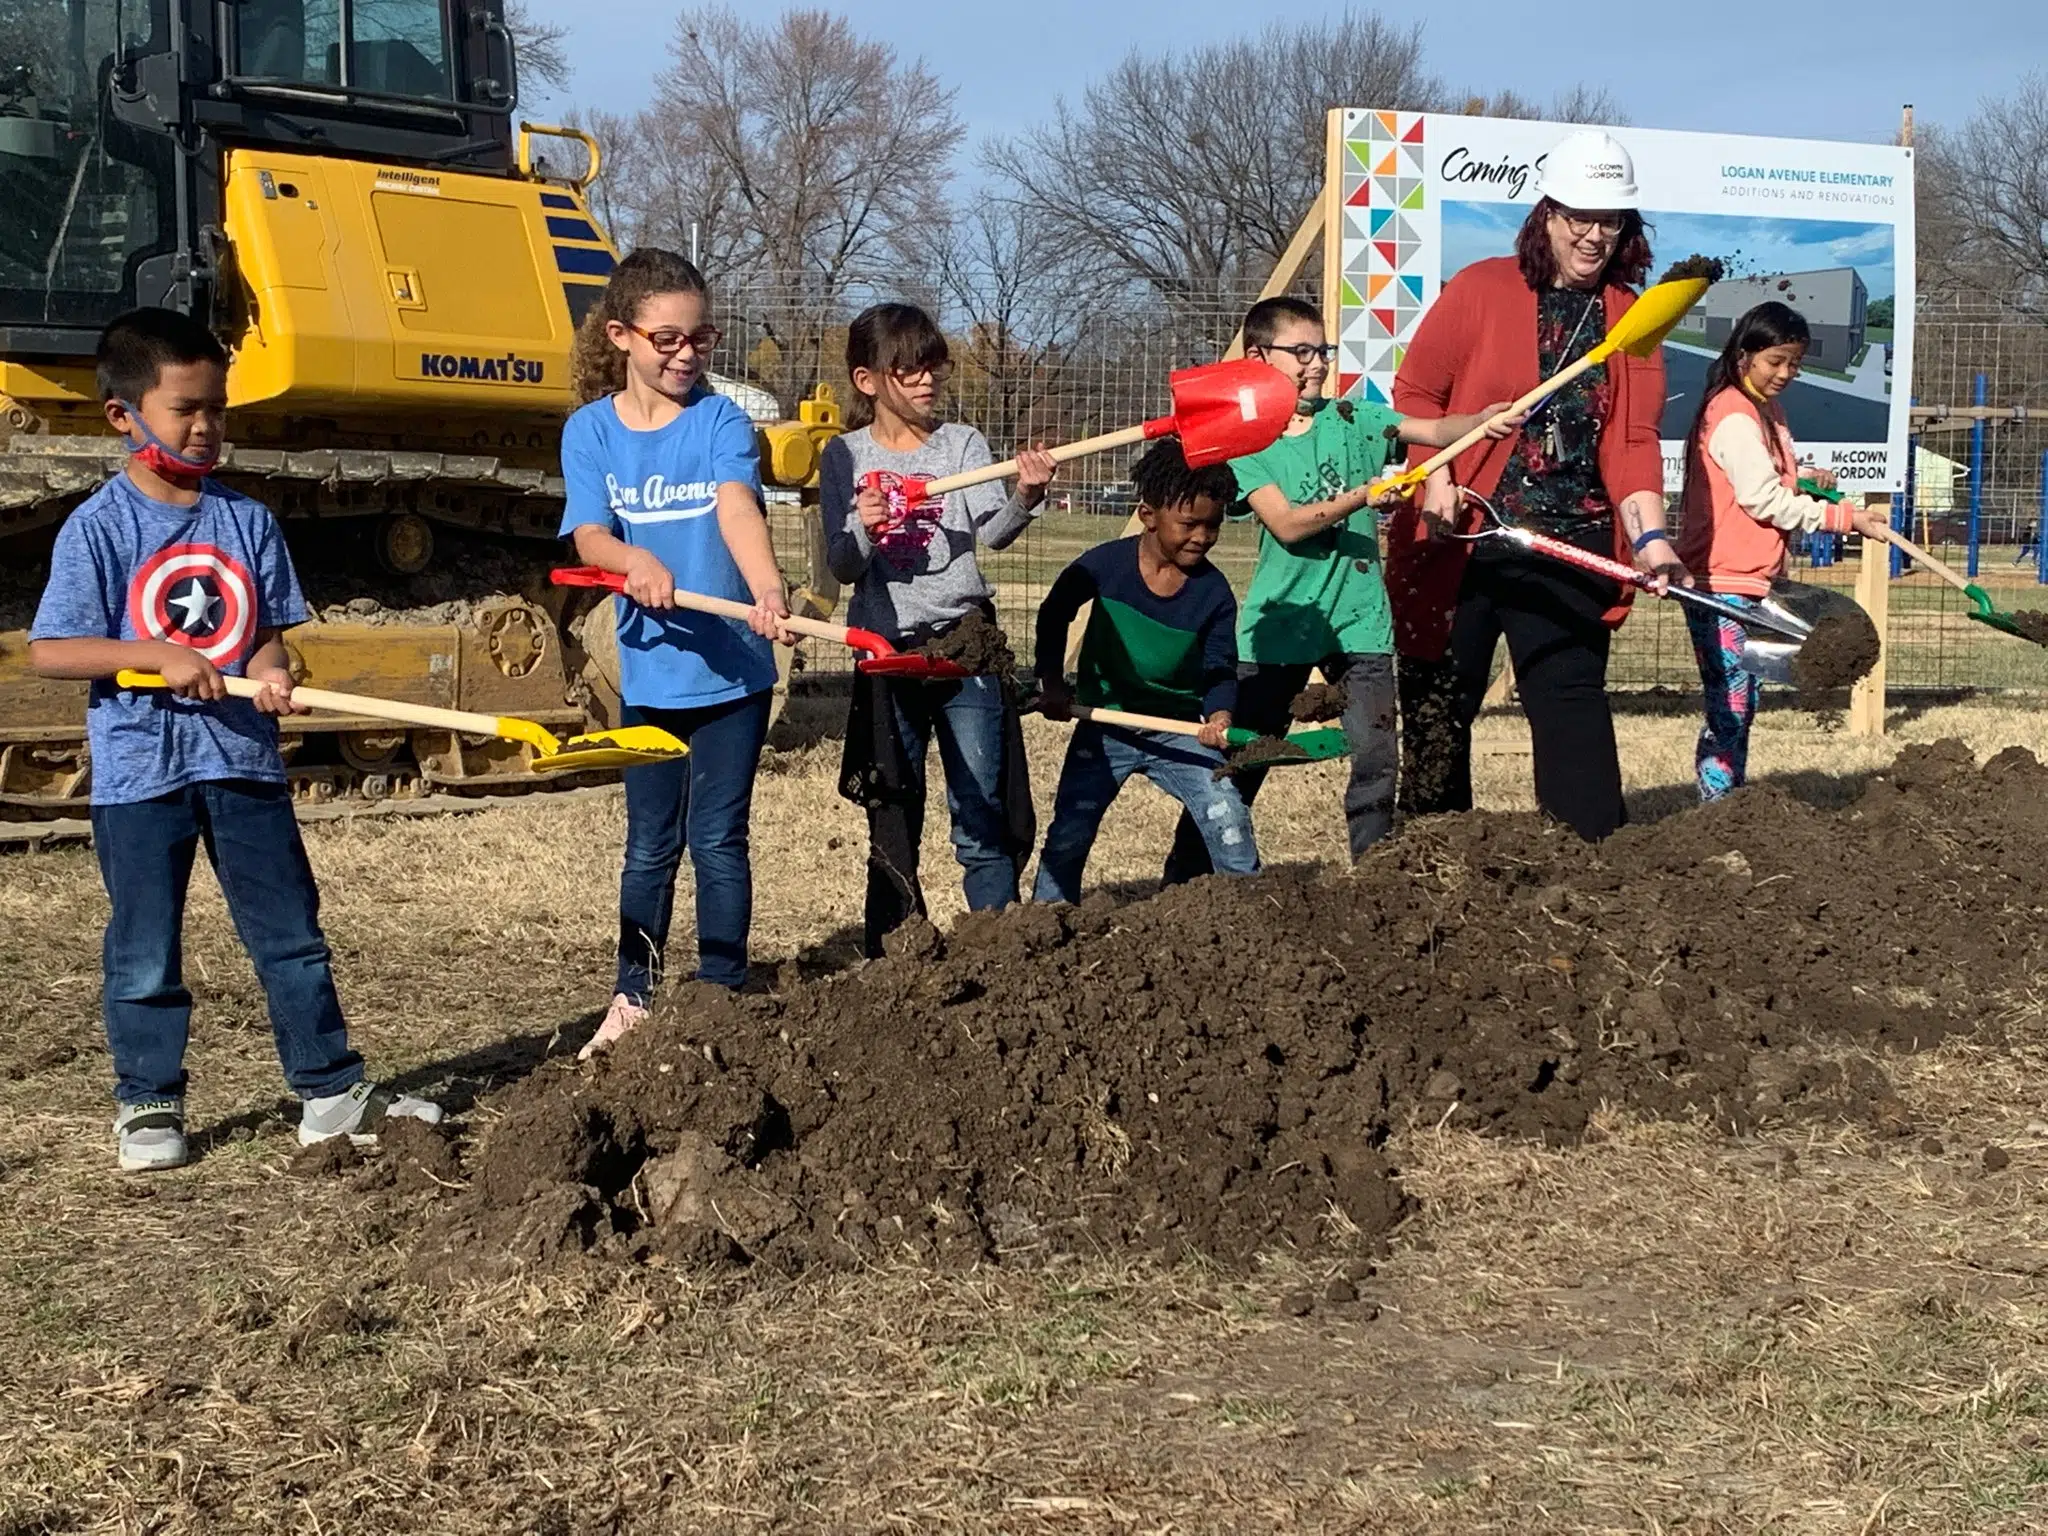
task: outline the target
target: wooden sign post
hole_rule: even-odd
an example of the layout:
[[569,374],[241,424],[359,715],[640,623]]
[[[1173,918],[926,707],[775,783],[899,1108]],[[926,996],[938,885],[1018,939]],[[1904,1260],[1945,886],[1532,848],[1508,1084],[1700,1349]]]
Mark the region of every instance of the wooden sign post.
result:
[[[1848,728],[1853,736],[1875,738],[1885,734],[1885,711],[1891,546],[1878,540],[1866,538],[1862,540],[1855,591],[1856,602],[1866,611],[1878,631],[1881,643],[1878,659],[1872,670],[1852,686]],[[1865,503],[1872,510],[1889,513],[1890,496],[1872,496]]]

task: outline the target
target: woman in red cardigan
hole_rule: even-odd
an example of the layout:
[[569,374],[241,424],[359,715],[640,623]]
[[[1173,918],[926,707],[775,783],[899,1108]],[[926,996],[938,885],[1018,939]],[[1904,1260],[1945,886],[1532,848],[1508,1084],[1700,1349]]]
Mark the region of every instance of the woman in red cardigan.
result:
[[[1591,841],[1606,837],[1624,821],[1620,768],[1605,684],[1611,631],[1626,616],[1628,593],[1621,585],[1492,539],[1469,545],[1443,535],[1477,528],[1480,512],[1459,498],[1460,484],[1489,499],[1504,519],[1680,580],[1684,573],[1666,536],[1659,424],[1665,400],[1663,362],[1618,355],[1551,397],[1513,437],[1476,446],[1426,482],[1418,507],[1405,507],[1391,522],[1386,570],[1396,629],[1403,733],[1402,805],[1411,815],[1471,809],[1470,732],[1487,686],[1496,643],[1504,634],[1532,735],[1536,797],[1541,808]],[[1521,229],[1516,255],[1475,263],[1454,276],[1423,319],[1396,378],[1392,404],[1402,415],[1441,416],[1520,396],[1591,348],[1630,304],[1651,260],[1631,160],[1604,132],[1580,131],[1567,138],[1540,163],[1536,204]]]

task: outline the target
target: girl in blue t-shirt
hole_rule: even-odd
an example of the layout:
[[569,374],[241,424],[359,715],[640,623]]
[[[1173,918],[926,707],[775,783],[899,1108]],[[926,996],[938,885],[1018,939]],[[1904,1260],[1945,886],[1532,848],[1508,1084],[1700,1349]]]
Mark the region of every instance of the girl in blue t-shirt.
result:
[[[738,989],[747,979],[752,890],[748,838],[751,797],[776,674],[769,641],[785,637],[786,598],[761,501],[753,427],[735,403],[710,391],[704,374],[721,332],[709,322],[707,284],[692,263],[665,250],[643,247],[621,261],[578,332],[573,363],[575,390],[585,404],[567,422],[561,447],[567,498],[561,529],[583,562],[624,576],[617,637],[622,701],[641,719],[688,742],[687,758],[625,770],[627,825],[615,996],[584,1056],[615,1041],[643,1018],[659,976],[681,857],[687,846],[695,870],[699,979]],[[751,603],[746,624],[675,607],[677,589]]]

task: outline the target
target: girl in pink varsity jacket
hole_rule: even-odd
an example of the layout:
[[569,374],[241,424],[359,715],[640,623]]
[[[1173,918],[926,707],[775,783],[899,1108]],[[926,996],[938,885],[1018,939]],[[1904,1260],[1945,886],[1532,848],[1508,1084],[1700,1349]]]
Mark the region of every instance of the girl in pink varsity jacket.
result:
[[[1835,504],[1798,492],[1801,465],[1778,398],[1800,373],[1810,333],[1805,319],[1790,307],[1774,301],[1755,306],[1736,321],[1720,357],[1710,370],[1687,445],[1682,526],[1675,552],[1700,587],[1742,605],[1764,597],[1785,569],[1789,534],[1796,531],[1846,532],[1882,526],[1884,519],[1845,502]],[[1688,608],[1687,616],[1705,693],[1705,722],[1695,754],[1701,800],[1717,800],[1745,782],[1749,731],[1758,703],[1759,679],[1740,665],[1744,629],[1732,620]],[[1808,468],[1805,476],[1826,490],[1834,486],[1833,472]]]

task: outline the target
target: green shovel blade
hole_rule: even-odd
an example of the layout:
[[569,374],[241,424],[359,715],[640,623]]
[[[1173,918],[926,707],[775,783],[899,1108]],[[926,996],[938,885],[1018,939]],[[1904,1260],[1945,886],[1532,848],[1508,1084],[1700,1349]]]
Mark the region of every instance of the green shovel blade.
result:
[[[1300,756],[1289,755],[1286,761],[1303,762],[1328,760],[1347,755],[1350,749],[1344,730],[1334,727],[1298,732],[1282,738],[1290,748],[1298,749]],[[1228,745],[1234,748],[1245,747],[1263,739],[1259,733],[1243,728],[1233,728],[1225,734]]]

